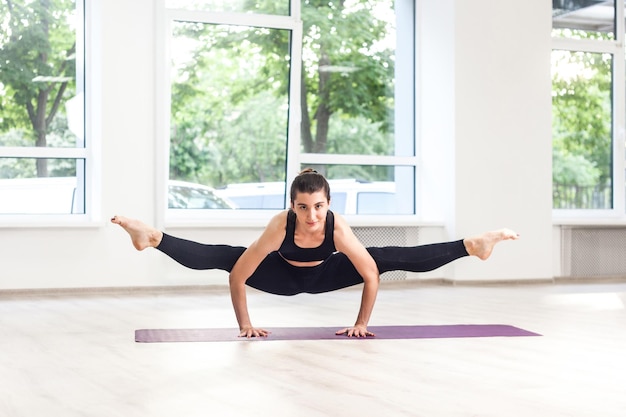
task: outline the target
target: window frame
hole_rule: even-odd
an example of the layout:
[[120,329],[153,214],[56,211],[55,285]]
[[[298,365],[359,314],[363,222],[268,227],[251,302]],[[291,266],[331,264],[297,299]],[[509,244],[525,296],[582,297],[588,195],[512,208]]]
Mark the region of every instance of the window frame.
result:
[[83,18],[77,26],[76,46],[77,76],[83,79],[82,83],[77,83],[77,93],[83,93],[84,123],[84,146],[70,148],[38,147],[34,146],[24,147],[0,147],[0,158],[35,158],[58,159],[74,159],[83,163],[84,169],[77,169],[78,187],[84,189],[84,214],[0,214],[0,228],[47,227],[94,227],[99,225],[101,217],[99,183],[95,180],[99,178],[100,162],[96,156],[100,154],[100,134],[101,128],[99,104],[96,98],[101,96],[99,83],[95,82],[101,76],[97,56],[94,52],[99,50],[98,27],[95,23],[100,13],[100,0],[77,0],[77,14]]
[[584,40],[556,37],[551,38],[551,51],[560,50],[575,52],[606,53],[613,56],[612,91],[612,157],[613,170],[612,174],[613,190],[613,208],[604,210],[598,209],[552,209],[553,217],[553,223],[566,225],[571,224],[626,224],[626,179],[624,174],[626,166],[625,146],[626,142],[626,55],[624,47],[625,32],[624,15],[625,0],[615,0],[616,15],[615,30],[615,40]]
[[[291,15],[286,16],[240,13],[232,13],[166,9],[164,0],[159,0],[157,5],[156,68],[157,91],[156,95],[157,175],[155,195],[157,225],[161,227],[207,226],[234,227],[262,226],[280,210],[258,210],[248,209],[244,211],[220,210],[169,210],[167,206],[167,194],[169,175],[171,87],[169,76],[169,63],[170,53],[168,40],[170,36],[172,22],[178,20],[211,24],[231,24],[291,30],[291,62],[301,62],[303,27],[300,10],[300,0],[290,0]],[[347,165],[408,166],[414,169],[413,190],[415,213],[411,215],[363,215],[347,216],[353,225],[399,225],[414,224],[419,216],[417,203],[418,163],[415,121],[411,132],[401,131],[395,135],[405,135],[405,142],[413,147],[413,156],[320,154],[302,153],[300,143],[300,102],[291,98],[299,96],[301,77],[301,65],[292,65],[290,69],[289,95],[290,99],[287,144],[286,183],[291,183],[303,165],[312,164]],[[415,88],[409,89],[396,87],[396,95],[400,90],[405,94],[402,103],[410,106],[396,105],[396,119],[410,117],[413,122],[416,118],[416,107]],[[410,43],[410,68],[399,66],[401,73],[395,72],[403,79],[397,80],[396,85],[416,84],[414,43]],[[412,13],[398,13],[402,25],[411,25],[415,39],[415,8]],[[396,4],[410,5],[413,0],[396,0]],[[290,198],[286,194],[287,208]],[[408,60],[404,60],[401,64],[406,65]]]

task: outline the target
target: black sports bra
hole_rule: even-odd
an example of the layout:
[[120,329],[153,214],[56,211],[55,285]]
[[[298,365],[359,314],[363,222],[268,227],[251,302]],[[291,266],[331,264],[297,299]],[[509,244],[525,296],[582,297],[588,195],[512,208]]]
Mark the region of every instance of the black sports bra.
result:
[[330,209],[327,213],[325,227],[325,235],[324,240],[320,246],[313,248],[302,248],[296,245],[294,240],[295,232],[296,214],[290,209],[287,214],[286,231],[286,235],[278,251],[282,257],[288,260],[304,262],[317,261],[321,261],[325,260],[336,251],[333,235],[334,227],[334,216]]

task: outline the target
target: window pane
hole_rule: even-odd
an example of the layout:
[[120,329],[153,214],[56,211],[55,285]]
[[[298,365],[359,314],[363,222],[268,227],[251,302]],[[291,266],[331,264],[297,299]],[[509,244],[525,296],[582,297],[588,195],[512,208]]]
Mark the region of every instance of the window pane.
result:
[[579,39],[590,38],[595,38],[600,35],[603,38],[614,39],[616,14],[614,2],[602,0],[553,0],[552,18],[553,22],[553,36],[566,37]]
[[232,0],[166,0],[165,4],[167,8],[205,11],[218,12],[245,12],[280,15],[289,15],[289,6],[290,0],[268,1]]
[[[415,171],[413,167],[397,167],[342,165],[314,166],[319,172],[325,174],[329,182],[331,190],[331,209],[340,214],[414,214]],[[219,195],[234,203],[238,209],[285,209],[285,196],[290,190],[286,187],[285,182],[265,182],[263,183],[246,183],[232,184],[214,191]]]
[[[84,108],[82,70],[82,61],[77,66],[77,59],[82,60],[82,41],[76,37],[82,26],[82,14],[77,11],[75,2],[27,1],[14,1],[11,8],[4,1],[0,6],[0,83],[0,146],[84,147]],[[43,166],[38,166],[38,176],[47,176]]]
[[174,22],[172,39],[172,72],[170,152],[170,179],[189,182],[197,185],[219,188],[234,183],[285,181],[288,109],[289,53],[289,31],[284,30],[181,22]]
[[216,190],[217,194],[233,204],[239,209],[285,209],[285,203],[286,187],[284,181],[268,181],[270,182],[246,183],[232,183]]
[[553,108],[553,207],[557,209],[609,209],[613,206],[612,193],[612,55],[606,54],[554,50],[552,54]]
[[[331,189],[331,210],[341,214],[414,214],[415,210],[415,171],[414,167],[402,166],[371,166],[349,165],[326,165],[312,167],[319,172],[325,175],[329,182]],[[302,169],[309,167],[303,166]]]
[[34,158],[0,158],[0,214],[85,214],[84,181],[83,183],[84,160],[64,159],[45,159],[45,163],[51,175],[47,177],[37,177],[38,162]]
[[220,196],[216,189],[199,184],[170,180],[168,186],[168,208],[173,209],[234,209],[239,207],[227,198]]
[[[409,53],[413,46],[409,33],[399,46],[396,42],[396,14],[393,0],[373,2],[303,2],[302,8],[304,29],[303,46],[303,84],[301,93],[302,113],[302,152],[309,153],[385,155],[413,156],[412,139],[395,137],[398,132],[411,131],[398,125],[404,123],[411,126],[415,115],[411,112],[413,100],[412,85],[395,90],[396,75],[395,66],[397,48],[401,47]],[[398,140],[412,143],[410,147],[398,146]],[[398,100],[395,93],[408,95],[409,99]],[[396,107],[401,101],[410,105]],[[410,60],[403,61],[412,68]]]

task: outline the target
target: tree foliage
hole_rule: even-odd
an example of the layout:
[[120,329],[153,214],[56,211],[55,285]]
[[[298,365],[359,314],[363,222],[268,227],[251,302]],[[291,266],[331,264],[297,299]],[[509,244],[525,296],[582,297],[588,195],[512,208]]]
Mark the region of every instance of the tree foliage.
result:
[[[0,126],[3,132],[13,129],[21,131],[24,139],[34,145],[43,147],[48,146],[47,137],[55,124],[55,119],[75,84],[75,71],[76,35],[74,30],[70,25],[70,17],[75,11],[75,3],[71,0],[7,0],[0,3],[0,23],[2,27],[0,34]],[[48,176],[47,160],[40,158],[37,162],[37,176]]]
[[[553,51],[553,180],[555,186],[590,187],[595,188],[597,192],[609,191],[612,180],[612,64],[610,55],[596,53]],[[561,206],[562,202],[555,201],[555,207]],[[577,36],[585,36],[586,32],[582,32]],[[598,37],[598,33],[587,36]]]
[[[182,23],[176,26],[174,36],[193,44],[186,63],[178,67],[172,90],[172,134],[170,160],[172,178],[191,180],[218,186],[233,182],[285,181],[288,100],[301,103],[301,138],[302,152],[390,155],[393,151],[393,138],[389,121],[393,119],[394,47],[387,38],[391,30],[388,22],[376,18],[375,8],[385,4],[391,9],[393,1],[305,1],[301,4],[304,30],[302,62],[291,62],[288,31],[259,28],[226,27],[193,23]],[[299,97],[288,98],[289,72],[292,65],[302,66],[302,86]],[[387,179],[387,170],[355,168],[351,172],[367,179]],[[248,0],[245,10],[269,10],[273,1]]]

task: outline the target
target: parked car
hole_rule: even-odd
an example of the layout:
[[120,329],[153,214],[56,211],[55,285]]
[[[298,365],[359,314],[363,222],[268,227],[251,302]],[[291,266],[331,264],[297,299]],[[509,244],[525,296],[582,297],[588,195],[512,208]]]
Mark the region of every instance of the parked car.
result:
[[77,177],[45,177],[47,178],[0,179],[0,214],[63,214],[82,213],[81,206],[77,200]]
[[[397,208],[394,182],[380,181],[371,182],[352,179],[342,179],[338,180],[329,180],[331,191],[331,207],[333,211],[342,214],[397,214]],[[285,197],[288,192],[284,182],[265,182],[263,183],[250,183],[230,184],[223,188],[215,189],[216,193],[231,200],[241,209],[285,209]]]
[[170,180],[168,183],[168,208],[173,209],[236,209],[237,205],[226,197],[218,195],[213,188],[199,184],[180,181]]
[[241,209],[285,209],[285,182],[264,182],[262,183],[240,183],[230,184],[225,187],[218,188],[214,191],[219,195],[232,201]]
[[[49,177],[45,178],[11,179],[0,179],[0,214],[71,214],[83,212],[78,190],[76,177]],[[236,205],[227,198],[216,194],[213,188],[194,183],[170,180],[168,184],[168,208],[173,209],[237,209]]]

